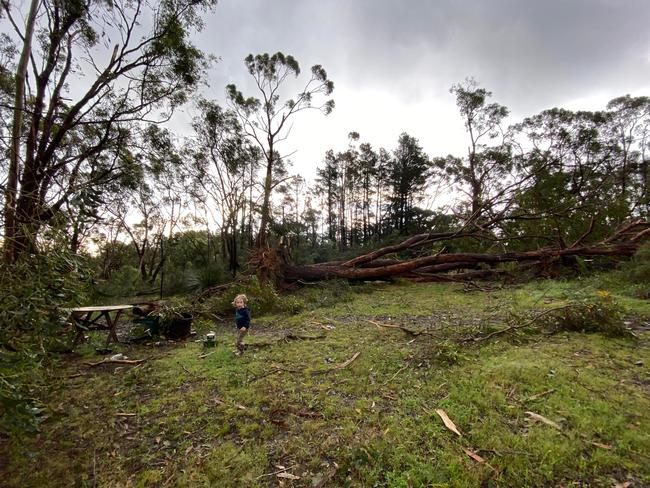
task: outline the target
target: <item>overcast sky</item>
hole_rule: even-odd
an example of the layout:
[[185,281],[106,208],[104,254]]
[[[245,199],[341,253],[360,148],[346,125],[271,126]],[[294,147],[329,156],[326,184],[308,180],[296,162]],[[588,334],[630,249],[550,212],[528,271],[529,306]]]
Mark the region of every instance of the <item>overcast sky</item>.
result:
[[[449,86],[471,76],[493,93],[492,100],[509,107],[512,123],[551,107],[559,106],[572,109],[602,109],[609,99],[625,94],[650,95],[650,0],[266,0],[220,0],[216,10],[205,19],[205,29],[196,39],[199,47],[221,58],[210,71],[210,97],[225,102],[225,84],[234,83],[247,95],[255,95],[242,59],[249,54],[282,52],[296,56],[306,77],[312,64],[322,64],[335,86],[333,96],[337,107],[328,117],[314,112],[298,114],[290,137],[279,149],[282,154],[293,152],[294,170],[311,179],[327,148],[342,150],[347,147],[347,134],[354,130],[361,134],[361,141],[392,150],[401,131],[417,137],[429,156],[460,155],[466,151],[466,135]],[[192,111],[188,109],[175,121],[180,129]]]

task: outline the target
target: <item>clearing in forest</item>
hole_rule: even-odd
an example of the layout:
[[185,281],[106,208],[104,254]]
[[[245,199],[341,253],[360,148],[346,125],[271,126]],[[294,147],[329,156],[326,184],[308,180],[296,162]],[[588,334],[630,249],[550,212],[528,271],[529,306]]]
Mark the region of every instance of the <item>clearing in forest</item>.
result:
[[648,301],[622,297],[635,336],[621,337],[513,326],[513,316],[523,322],[552,308],[561,308],[578,288],[582,294],[598,293],[581,282],[545,282],[503,289],[469,291],[458,285],[424,284],[366,285],[336,289],[340,284],[320,285],[305,292],[309,301],[321,303],[295,315],[253,316],[253,327],[244,356],[234,355],[235,328],[230,320],[218,324],[202,318],[195,323],[199,336],[212,329],[217,331],[217,347],[206,350],[200,342],[124,346],[123,351],[131,359],[148,359],[140,365],[108,364],[88,366],[99,360],[90,346],[65,360],[52,381],[49,406],[54,413],[41,426],[41,432],[22,446],[2,445],[0,473],[6,486],[93,486],[102,487],[195,486],[241,487],[294,486],[314,487],[363,486],[576,486],[581,483],[598,486],[647,486],[650,482],[650,335],[644,331],[650,318]]

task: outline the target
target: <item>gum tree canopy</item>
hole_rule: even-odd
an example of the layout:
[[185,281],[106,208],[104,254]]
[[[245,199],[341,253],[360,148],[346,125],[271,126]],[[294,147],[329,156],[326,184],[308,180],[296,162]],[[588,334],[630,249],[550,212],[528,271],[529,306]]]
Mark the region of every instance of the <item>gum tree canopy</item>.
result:
[[266,164],[266,170],[263,188],[263,199],[260,228],[257,241],[258,248],[265,246],[267,230],[270,219],[270,198],[273,188],[273,169],[282,159],[277,150],[277,144],[288,137],[289,127],[287,122],[295,113],[312,108],[320,110],[327,115],[334,109],[334,101],[330,99],[319,105],[314,105],[314,98],[318,96],[330,96],[335,86],[321,65],[312,65],[310,78],[295,97],[281,101],[281,91],[292,77],[297,78],[300,73],[299,62],[292,56],[278,52],[272,55],[266,54],[250,55],[244,60],[246,67],[255,82],[260,98],[250,97],[246,98],[233,84],[226,86],[231,107],[237,113],[245,132],[263,151]]
[[215,5],[216,0],[163,0],[157,3],[138,0],[118,0],[107,2],[92,0],[32,0],[28,13],[20,10],[22,4],[1,0],[3,29],[13,27],[13,32],[0,38],[3,67],[0,71],[0,138],[9,159],[1,163],[7,182],[4,192],[4,257],[10,263],[37,249],[37,239],[43,227],[56,219],[64,205],[76,199],[93,198],[116,185],[135,168],[136,164],[128,151],[129,143],[145,123],[168,121],[175,107],[184,103],[203,75],[207,59],[189,40],[190,31],[201,27],[201,13]]

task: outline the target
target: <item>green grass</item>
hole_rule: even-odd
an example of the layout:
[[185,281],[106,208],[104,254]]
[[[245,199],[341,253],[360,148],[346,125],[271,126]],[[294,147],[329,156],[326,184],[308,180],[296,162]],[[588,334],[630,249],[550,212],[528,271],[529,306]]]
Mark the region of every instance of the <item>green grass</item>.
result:
[[[583,294],[603,288],[596,278],[590,281],[542,282],[488,292],[464,292],[462,286],[448,284],[325,286],[301,290],[296,298],[307,304],[303,313],[254,317],[249,349],[243,357],[233,355],[234,326],[199,321],[199,331],[216,330],[218,345],[207,358],[201,343],[124,347],[131,358],[151,358],[141,366],[87,368],[83,363],[92,359],[90,346],[66,361],[53,380],[47,403],[51,413],[37,436],[21,445],[0,444],[0,474],[7,486],[104,486],[109,487],[198,486],[312,486],[325,479],[325,486],[609,486],[629,479],[636,486],[650,485],[650,336],[641,332],[636,340],[577,333],[544,334],[537,330],[518,331],[478,343],[468,338],[503,328],[510,312],[525,316],[527,311],[566,303],[581,289]],[[648,303],[625,294],[625,290],[612,287],[607,290],[633,314],[647,321],[650,311]],[[444,409],[463,435],[459,437],[446,428],[434,410]],[[398,329],[378,327],[367,320],[401,326],[431,334],[411,336]],[[557,423],[562,430],[532,420],[526,412],[536,413]],[[300,340],[280,340],[286,332],[321,338]],[[344,369],[333,369],[358,353],[359,357]],[[475,462],[464,450],[480,455],[486,463]],[[277,478],[286,472],[300,479]]]

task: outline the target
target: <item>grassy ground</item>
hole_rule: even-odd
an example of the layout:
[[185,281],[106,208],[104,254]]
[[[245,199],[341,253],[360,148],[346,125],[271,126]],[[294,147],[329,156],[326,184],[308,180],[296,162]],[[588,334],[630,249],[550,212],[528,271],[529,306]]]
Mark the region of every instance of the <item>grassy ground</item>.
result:
[[[474,337],[502,329],[509,314],[532,315],[532,310],[558,306],[577,292],[595,293],[596,283],[574,282],[542,282],[503,290],[466,292],[460,285],[368,285],[340,290],[318,288],[303,291],[301,299],[322,305],[294,315],[256,316],[247,352],[241,358],[233,355],[234,326],[198,321],[198,331],[217,330],[218,347],[206,350],[199,342],[123,347],[130,358],[150,358],[141,366],[104,365],[90,368],[83,363],[99,360],[89,347],[66,359],[53,380],[48,405],[52,412],[38,435],[23,446],[0,444],[1,482],[10,487],[86,486],[127,487],[172,486],[238,487],[295,486],[419,487],[424,486],[612,486],[626,481],[635,486],[650,486],[650,336],[641,326],[650,319],[650,303],[611,291],[626,306],[639,338],[610,338],[599,334],[561,333],[550,335],[524,329],[477,342]],[[436,410],[447,412],[461,436],[446,428]],[[370,323],[405,326],[415,334]]]

